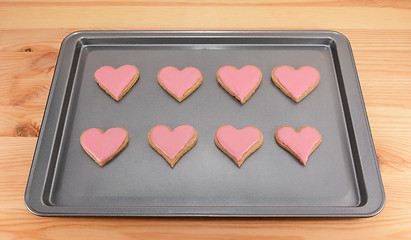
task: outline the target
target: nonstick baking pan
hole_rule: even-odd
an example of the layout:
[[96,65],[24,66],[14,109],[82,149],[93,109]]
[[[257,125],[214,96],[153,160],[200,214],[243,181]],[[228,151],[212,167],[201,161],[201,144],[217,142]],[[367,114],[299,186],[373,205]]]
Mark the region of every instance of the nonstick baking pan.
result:
[[[342,34],[331,31],[81,31],[70,34],[62,43],[32,164],[25,195],[26,206],[32,213],[42,216],[166,216],[217,217],[370,217],[380,212],[386,202],[377,160],[350,44]],[[173,128],[185,124],[193,126],[198,131],[198,142],[173,168],[149,145],[147,137],[149,130],[160,123]],[[94,127],[105,130],[112,127],[123,127],[129,131],[130,141],[126,148],[104,167],[98,166],[80,146],[80,137],[83,131]],[[214,140],[215,131],[222,125],[232,125],[237,128],[256,126],[264,136],[263,145],[238,168],[231,159],[216,147]],[[318,87],[299,103],[295,103],[278,89],[271,80],[271,71],[278,65],[289,65],[296,68],[306,65],[314,67],[322,74]],[[263,75],[260,87],[243,106],[217,83],[216,71],[225,64],[240,68],[246,65],[256,65]],[[304,126],[314,126],[322,135],[322,144],[312,153],[306,167],[274,141],[275,130],[281,125],[289,125],[297,129]],[[105,65],[117,67],[127,64],[136,65],[140,70],[140,79],[121,101],[116,102],[97,85],[94,79],[94,71]],[[165,66],[174,66],[180,69],[190,66],[198,68],[203,76],[203,84],[180,104],[157,83],[157,72]]]

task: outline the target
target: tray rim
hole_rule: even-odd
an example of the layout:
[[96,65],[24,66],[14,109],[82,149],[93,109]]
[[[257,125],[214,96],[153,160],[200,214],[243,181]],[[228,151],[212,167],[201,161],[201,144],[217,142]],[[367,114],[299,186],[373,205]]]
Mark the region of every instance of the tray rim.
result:
[[[24,197],[27,209],[32,213],[39,216],[107,216],[164,217],[369,217],[377,215],[385,206],[385,194],[374,145],[353,55],[350,43],[347,37],[338,32],[325,30],[312,31],[308,30],[296,31],[173,31],[100,31],[88,30],[74,32],[66,36],[62,41],[42,121],[40,132],[38,137]],[[358,153],[360,157],[362,174],[367,176],[371,174],[375,180],[373,185],[367,184],[368,180],[364,179],[366,187],[366,200],[364,204],[357,206],[340,207],[336,206],[274,206],[270,207],[264,206],[256,207],[206,207],[202,206],[198,207],[112,207],[119,212],[103,211],[108,207],[95,207],[84,212],[84,208],[77,206],[55,206],[47,205],[43,193],[44,186],[47,182],[49,165],[51,156],[44,160],[40,161],[40,154],[44,155],[45,151],[52,153],[52,147],[40,149],[43,137],[52,138],[54,143],[55,136],[59,133],[57,128],[54,132],[45,136],[44,126],[54,125],[58,126],[58,121],[65,121],[59,115],[61,111],[50,112],[51,105],[59,104],[60,110],[68,107],[63,105],[67,90],[67,83],[70,77],[73,63],[78,64],[76,60],[76,50],[85,38],[90,37],[102,38],[107,37],[126,38],[130,36],[141,37],[207,37],[211,38],[220,37],[287,37],[310,37],[327,38],[335,45],[337,58],[340,64],[349,69],[350,76],[346,76],[341,79],[352,78],[353,82],[344,82],[344,89],[348,85],[357,91],[346,92],[348,105],[353,128],[363,130],[355,132],[355,142],[361,143],[361,149],[358,145]],[[39,179],[44,175],[42,186],[33,186],[33,178]],[[377,193],[372,196],[368,196],[369,188]],[[70,73],[65,76],[58,76],[62,72]],[[370,159],[364,159],[360,156],[368,155]],[[213,209],[213,214],[204,209]],[[342,62],[341,56],[348,60]],[[363,160],[369,160],[365,165]],[[53,99],[60,94],[57,100]]]

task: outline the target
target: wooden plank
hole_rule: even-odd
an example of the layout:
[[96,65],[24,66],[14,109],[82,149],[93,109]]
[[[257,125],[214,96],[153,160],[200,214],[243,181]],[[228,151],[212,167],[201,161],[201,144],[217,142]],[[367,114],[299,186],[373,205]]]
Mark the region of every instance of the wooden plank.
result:
[[65,36],[74,31],[73,29],[65,29],[57,28],[55,29],[23,29],[25,30],[6,29],[0,30],[0,52],[47,52],[58,52],[61,44]]
[[21,105],[25,105],[44,106],[46,102],[57,57],[57,52],[43,52],[39,53],[31,52],[19,52],[17,53],[0,53],[0,74],[2,77],[0,88],[0,105],[16,106]]
[[[0,29],[0,52],[58,52],[61,43],[65,36],[79,29],[75,28],[33,29]],[[347,36],[351,43],[355,56],[359,50],[372,54],[374,50],[385,51],[395,56],[396,53],[400,51],[405,51],[410,52],[411,44],[411,29],[407,30],[392,30],[392,29],[380,31],[361,29],[332,28],[335,30],[339,31]],[[173,29],[165,27],[161,30],[168,30]],[[132,28],[121,28],[124,29],[134,29]]]
[[37,137],[39,133],[40,128],[44,109],[44,106],[0,106],[0,137]]
[[[12,4],[7,4],[7,8],[0,8],[0,14],[3,20],[1,25],[2,29],[12,28],[16,29],[39,28],[75,28],[81,26],[86,26],[91,29],[122,29],[126,28],[143,29],[183,29],[204,29],[280,29],[285,28],[297,30],[303,21],[305,29],[335,29],[342,28],[361,29],[365,28],[372,29],[408,29],[411,21],[411,15],[407,9],[376,7],[346,7],[342,6],[336,7],[307,6],[303,7],[295,6],[260,6],[251,4],[246,6],[231,5],[205,6],[188,6],[180,4],[161,6],[150,5],[146,6],[100,6],[100,4],[79,4],[75,6],[55,6],[46,4],[39,6]],[[310,12],[309,17],[301,12]]]
[[74,1],[60,0],[55,1],[53,0],[25,0],[21,1],[9,0],[1,0],[0,4],[6,6],[14,5],[23,6],[43,6],[47,5],[60,6],[76,6],[83,5],[87,6],[91,5],[110,6],[158,6],[196,6],[200,7],[205,6],[212,6],[216,7],[221,6],[295,6],[293,7],[303,6],[320,7],[318,6],[337,7],[384,7],[410,9],[411,7],[411,3],[406,0],[399,0],[395,1],[385,0],[369,2],[370,1],[344,1],[316,0],[317,1],[309,0],[295,0],[291,1],[277,0],[260,0],[256,1],[244,0],[227,0],[223,1],[213,0],[183,0],[179,1],[171,0],[160,0],[156,1],[138,0],[123,0],[119,1],[107,0],[90,0],[86,1],[82,0],[72,0]]

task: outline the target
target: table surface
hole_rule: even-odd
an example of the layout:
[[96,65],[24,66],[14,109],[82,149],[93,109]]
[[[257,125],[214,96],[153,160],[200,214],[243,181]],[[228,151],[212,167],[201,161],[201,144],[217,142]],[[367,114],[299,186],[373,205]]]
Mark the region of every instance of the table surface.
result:
[[[331,237],[335,239],[411,239],[411,50],[411,0],[388,1],[368,1],[348,0],[336,2],[328,0],[261,1],[241,0],[210,0],[201,2],[192,0],[120,1],[105,0],[71,1],[58,0],[16,1],[0,0],[0,239],[130,239],[138,236],[142,239],[297,239],[318,239]],[[184,30],[336,30],[347,36],[352,45],[386,194],[386,206],[380,214],[372,218],[352,219],[218,219],[196,218],[55,218],[34,216],[25,208],[23,196],[35,146],[61,41],[69,33],[83,29]]]

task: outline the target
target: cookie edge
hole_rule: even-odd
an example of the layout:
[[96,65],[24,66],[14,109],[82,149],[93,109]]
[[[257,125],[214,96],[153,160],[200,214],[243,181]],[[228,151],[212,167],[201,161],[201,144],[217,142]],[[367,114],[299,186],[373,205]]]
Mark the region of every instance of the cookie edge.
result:
[[[283,127],[289,127],[293,129],[294,131],[296,130],[292,127],[287,125],[282,125],[276,129],[275,136],[276,141],[279,145],[290,153],[296,158],[300,161],[299,162],[303,164],[303,166],[306,166],[307,163],[304,163],[301,158],[284,143],[279,139],[277,134],[279,129]],[[308,127],[312,128],[318,133],[320,137],[320,141],[314,145],[309,155],[309,158],[314,151],[315,151],[322,141],[322,136],[317,129],[311,126],[303,126],[296,131],[297,133],[303,128]],[[307,161],[308,162],[308,158]]]
[[226,150],[218,140],[217,135],[218,128],[214,136],[215,143],[217,147],[233,160],[236,165],[240,168],[248,157],[256,151],[262,146],[263,142],[263,135],[259,129],[255,127],[251,126],[245,126],[247,127],[251,127],[257,129],[260,134],[261,137],[260,137],[259,141],[254,144],[245,152],[239,162],[237,159]]
[[[125,64],[132,66],[136,68],[137,72],[133,79],[130,82],[124,89],[118,98],[118,100],[108,89],[98,82],[97,78],[95,78],[95,80],[101,89],[102,89],[108,94],[115,100],[118,102],[122,99],[125,95],[135,84],[138,80],[140,75],[140,71],[139,70],[136,66],[128,64]],[[118,68],[124,66],[126,65],[123,65]],[[105,67],[103,66],[98,69]],[[97,68],[96,72],[98,70]]]
[[294,98],[290,92],[284,87],[274,75],[275,70],[280,67],[285,66],[292,68],[293,70],[297,70],[301,68],[301,67],[308,66],[308,65],[301,66],[297,69],[289,65],[281,65],[274,68],[271,73],[271,78],[274,84],[286,95],[293,100],[298,103],[299,102],[307,96],[318,86],[321,76],[318,70],[315,68],[311,66],[308,67],[311,67],[317,71],[319,75],[319,77],[314,85],[308,89],[298,98]]
[[234,66],[230,65],[226,65],[226,66],[221,67],[218,69],[216,74],[218,83],[232,96],[236,98],[242,104],[244,104],[255,92],[260,85],[262,80],[262,74],[261,70],[257,67],[253,65],[246,65],[241,68],[239,69],[241,69],[247,66],[251,66],[255,67],[259,70],[260,74],[260,78],[258,82],[254,88],[245,96],[243,101],[233,92],[225,85],[219,76],[219,74],[218,73],[221,68],[228,66],[233,68],[237,70],[240,70]]
[[[202,83],[203,79],[203,77],[201,71],[197,68],[191,66],[183,68],[184,69],[180,70],[176,67],[172,66],[166,66],[158,71],[157,76],[157,80],[159,84],[162,88],[179,102],[181,102],[189,96],[198,88],[199,88]],[[160,71],[167,67],[172,67],[178,70],[178,71],[182,71],[187,68],[193,68],[197,69],[200,73],[201,77],[197,80],[195,84],[185,92],[181,98],[179,98],[167,88],[165,86],[159,77]]]
[[[80,137],[80,143],[83,149],[100,167],[102,167],[107,163],[110,161],[119,153],[126,147],[129,141],[129,137],[128,132],[125,128],[119,127],[126,131],[127,135],[121,146],[106,160],[102,162],[97,161],[97,159],[87,150],[86,149],[81,142],[81,139],[84,133],[91,128],[88,129],[84,131]],[[99,128],[95,128],[97,129],[101,132],[104,133],[105,131]]]
[[167,126],[162,124],[158,124],[151,128],[148,134],[148,140],[151,147],[166,160],[169,165],[173,168],[183,155],[187,152],[192,148],[194,147],[197,142],[198,138],[198,134],[196,129],[190,125],[194,130],[194,135],[186,144],[183,149],[179,151],[173,159],[170,158],[153,143],[151,139],[151,133],[154,128],[158,126],[163,126],[167,127],[170,131],[174,131],[169,127]]

